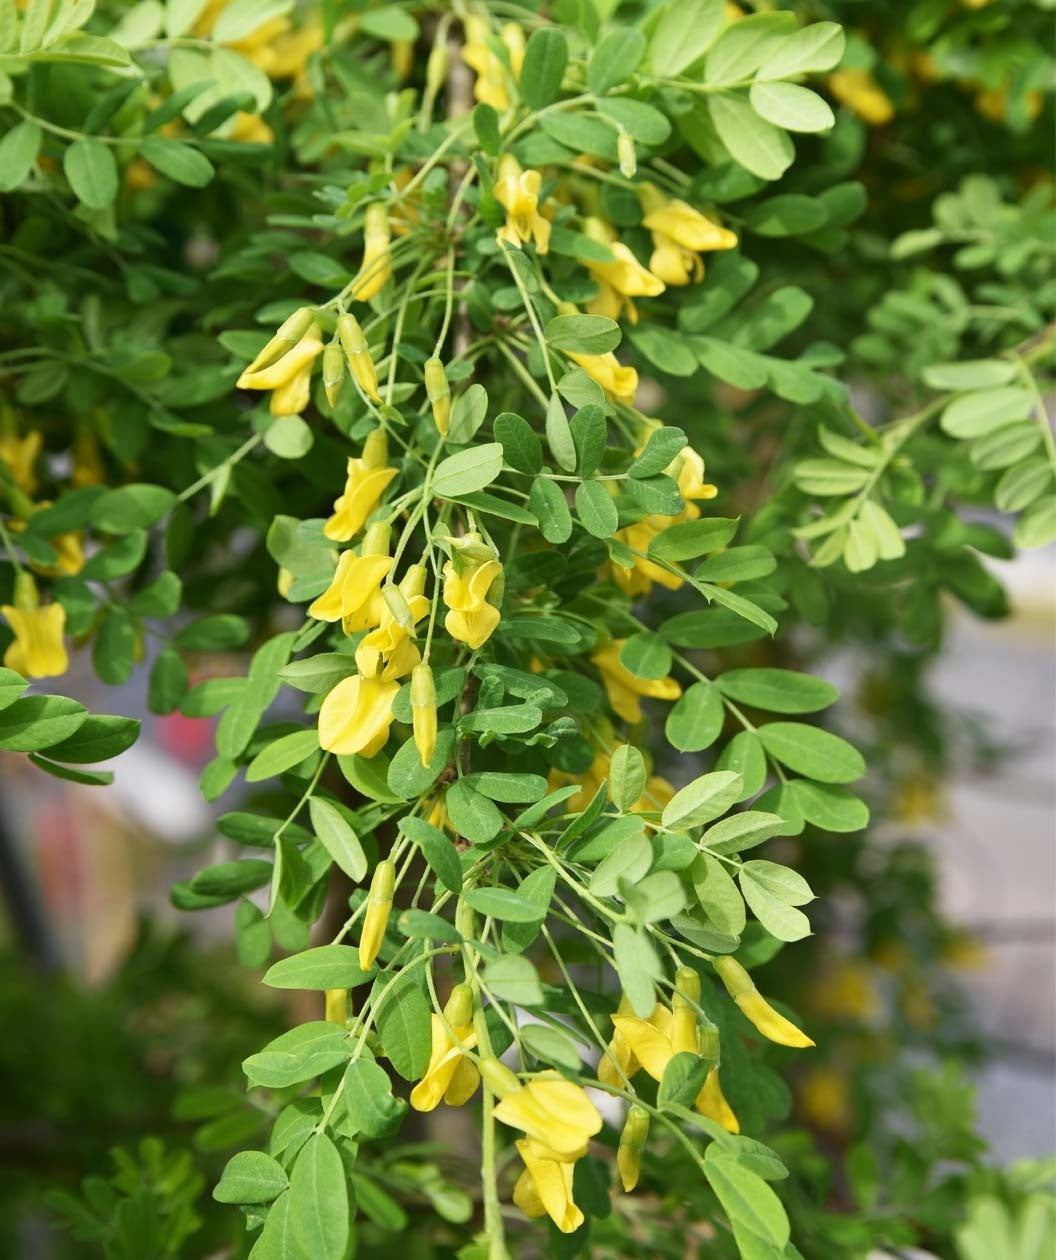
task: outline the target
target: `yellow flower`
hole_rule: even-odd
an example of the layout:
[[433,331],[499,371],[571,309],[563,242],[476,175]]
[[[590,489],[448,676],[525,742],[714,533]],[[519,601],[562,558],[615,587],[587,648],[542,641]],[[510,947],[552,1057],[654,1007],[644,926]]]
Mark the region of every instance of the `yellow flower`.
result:
[[309,55],[325,43],[322,25],[316,20],[299,21],[296,25],[289,18],[280,16],[265,21],[248,35],[229,45],[240,52],[272,79],[300,78],[304,73]]
[[805,1033],[772,1008],[758,991],[744,967],[729,955],[715,959],[714,967],[728,991],[744,1014],[766,1038],[776,1043],[797,1048],[811,1047],[815,1044]]
[[324,1017],[327,1022],[344,1025],[347,1017],[347,1001],[348,989],[331,989],[325,991],[325,1013]]
[[550,223],[538,212],[538,199],[542,177],[536,170],[522,170],[516,159],[510,154],[505,154],[500,158],[494,196],[507,212],[506,224],[496,232],[498,239],[519,248],[522,242],[533,240],[539,254],[547,253],[551,229]]
[[[640,1067],[657,1082],[661,1080],[668,1063],[678,1053],[700,1054],[696,1011],[689,1007],[672,1011],[659,1003],[647,1021],[628,1013],[613,1015],[615,1048],[611,1042],[606,1054],[616,1060],[629,1079]],[[723,1095],[716,1066],[711,1069],[694,1103],[696,1110],[714,1120],[732,1133],[739,1133],[739,1122]]]
[[504,24],[500,32],[500,38],[508,54],[511,72],[515,81],[519,82],[526,49],[526,42],[524,32],[521,26],[512,21]]
[[257,114],[243,111],[239,111],[235,114],[234,123],[228,138],[237,142],[271,144],[275,141],[273,129]]
[[527,1083],[505,1095],[494,1107],[494,1116],[508,1126],[522,1130],[527,1136],[553,1153],[552,1158],[574,1160],[583,1153],[589,1140],[602,1129],[602,1117],[581,1087],[552,1070],[538,1075]]
[[105,480],[105,469],[101,456],[97,440],[92,432],[81,429],[75,438],[72,451],[73,461],[71,484],[76,487],[100,484]]
[[385,466],[387,457],[387,440],[383,430],[377,429],[368,437],[361,456],[348,458],[345,489],[335,502],[333,515],[327,520],[323,531],[326,538],[340,542],[349,541],[361,530],[367,519],[378,506],[387,487],[396,476],[398,470]]
[[606,246],[614,256],[613,262],[601,262],[591,259],[579,259],[600,286],[599,296],[586,304],[589,312],[617,319],[625,307],[631,323],[637,323],[637,312],[631,299],[638,296],[657,296],[665,290],[664,282],[641,264],[627,246],[616,240],[614,232],[601,220],[595,217],[588,217],[584,222],[584,231],[587,236]]
[[368,971],[372,966],[379,952],[390,917],[395,879],[395,868],[392,860],[379,861],[373,875],[368,896],[367,908],[359,944],[359,965],[362,971]]
[[488,43],[490,29],[486,20],[477,16],[468,16],[464,21],[465,42],[462,48],[462,59],[475,73],[474,93],[476,100],[489,105],[501,113],[509,108],[511,102],[508,88],[509,76],[501,60]]
[[554,1157],[554,1152],[543,1144],[528,1139],[515,1141],[515,1147],[526,1165],[513,1190],[513,1202],[532,1220],[547,1214],[562,1233],[572,1233],[584,1222],[584,1215],[573,1199],[574,1159],[559,1159]]
[[634,368],[620,364],[612,351],[599,355],[594,355],[566,352],[567,357],[584,369],[615,401],[629,405],[633,405],[638,386],[638,374]]
[[0,459],[7,467],[17,487],[31,497],[36,491],[38,483],[34,467],[42,446],[42,435],[38,430],[33,430],[21,438],[13,433],[0,433]]
[[479,1072],[464,1052],[477,1044],[477,1036],[472,1024],[472,997],[467,985],[457,985],[444,1008],[444,1020],[434,1013],[431,1017],[431,1057],[425,1073],[410,1095],[411,1106],[422,1113],[434,1110],[442,1099],[450,1106],[462,1106],[475,1092],[480,1080]]
[[381,591],[381,584],[391,568],[393,561],[388,555],[357,555],[350,550],[341,555],[331,585],[309,605],[308,614],[321,621],[334,622],[341,619],[345,634],[351,634],[380,625],[384,612],[384,601]]
[[[3,664],[26,678],[39,678],[62,675],[68,669],[69,661],[63,638],[66,615],[65,609],[59,602],[37,607],[0,606],[0,611],[9,623],[15,637],[4,653]],[[20,596],[16,590],[16,603]]]
[[844,1133],[850,1129],[854,1119],[846,1076],[832,1067],[819,1067],[806,1074],[800,1082],[797,1091],[799,1107],[806,1119],[818,1128],[836,1133]]
[[893,119],[895,111],[892,102],[879,85],[870,71],[858,68],[849,68],[835,71],[829,76],[828,85],[836,99],[849,108],[870,126],[883,126]]
[[[404,622],[409,616],[412,626],[403,625],[376,584],[370,591],[370,600],[374,601],[380,594],[380,603],[372,603],[367,612],[368,617],[375,611],[380,616],[375,626],[357,646],[355,657],[359,671],[366,676],[379,676],[386,680],[400,679],[413,671],[420,661],[420,652],[412,637],[413,627],[430,611],[431,601],[423,594],[426,572],[422,565],[413,565],[400,583],[398,589],[405,605]],[[371,581],[372,573],[366,575],[365,581]],[[352,585],[355,579],[350,579],[347,585]]]
[[446,437],[449,430],[451,407],[450,389],[442,361],[434,355],[424,363],[423,373],[427,396],[431,406],[434,421],[439,435]]
[[445,627],[450,635],[475,650],[486,642],[499,624],[500,616],[499,609],[487,601],[487,597],[496,581],[502,577],[502,569],[493,548],[487,547],[477,533],[469,533],[462,538],[451,541],[457,557],[445,563],[443,597],[449,611],[445,617]]
[[596,653],[590,658],[599,670],[608,695],[610,704],[617,715],[632,724],[642,720],[640,697],[648,697],[666,700],[676,700],[681,694],[681,688],[678,682],[669,676],[659,679],[640,679],[629,672],[619,659],[620,651],[625,640],[614,640],[609,646]]
[[273,361],[264,366],[254,366],[268,354],[269,349],[279,337],[279,333],[253,364],[243,372],[236,383],[238,388],[254,390],[273,390],[268,410],[274,415],[289,415],[301,413],[309,403],[312,364],[323,348],[318,326],[313,323],[303,337]]
[[368,758],[380,751],[387,741],[392,720],[392,706],[400,686],[398,682],[356,675],[342,680],[326,695],[319,712],[319,742],[322,749],[341,755],[355,754]]
[[[590,766],[584,773],[575,775],[555,769],[551,770],[547,780],[550,791],[574,782],[580,784],[580,790],[566,801],[566,807],[570,813],[582,813],[603,783],[610,777],[610,754],[598,749]],[[642,796],[629,807],[630,812],[656,812],[675,794],[672,785],[662,778],[654,775],[649,778]]]
[[669,199],[648,183],[639,190],[644,211],[643,225],[651,231],[654,246],[649,268],[667,284],[677,286],[700,280],[704,272],[703,263],[699,255],[704,252],[735,247],[738,239],[734,233],[714,222],[680,199]]
[[352,296],[354,300],[366,302],[380,292],[391,275],[390,231],[387,206],[382,202],[373,202],[366,209],[364,223],[364,254],[362,266],[352,286]]
[[629,1193],[636,1187],[640,1175],[641,1155],[649,1130],[649,1113],[640,1105],[632,1105],[628,1110],[627,1115],[620,1139],[617,1154],[617,1164],[624,1191]]

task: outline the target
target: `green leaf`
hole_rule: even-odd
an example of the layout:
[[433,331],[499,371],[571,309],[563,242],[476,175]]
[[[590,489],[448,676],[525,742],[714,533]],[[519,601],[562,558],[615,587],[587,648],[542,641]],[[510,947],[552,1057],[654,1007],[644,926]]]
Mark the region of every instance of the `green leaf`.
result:
[[461,835],[474,844],[486,843],[499,833],[503,825],[503,817],[493,802],[460,780],[454,783],[445,794],[444,801],[451,824]]
[[263,978],[263,983],[273,988],[321,991],[334,988],[351,988],[367,982],[372,974],[361,970],[358,963],[358,949],[351,946],[332,944],[309,949],[274,963]]
[[417,22],[411,13],[398,5],[393,4],[366,10],[359,17],[361,29],[367,34],[386,42],[404,41],[412,43],[418,39],[420,30]]
[[499,998],[522,1007],[542,1006],[545,1000],[543,990],[535,967],[529,960],[519,955],[503,955],[487,965],[484,975],[485,984]]
[[542,722],[542,711],[535,705],[525,703],[497,708],[481,708],[463,716],[458,721],[463,732],[477,732],[493,734],[516,734],[534,730]]
[[274,1039],[260,1052],[243,1061],[243,1069],[250,1083],[268,1088],[282,1088],[309,1080],[347,1061],[349,1052],[348,1034],[345,1029],[334,1024],[321,1021],[312,1021],[300,1025]]
[[302,691],[314,694],[326,694],[339,682],[357,672],[354,656],[347,653],[322,653],[315,656],[289,663],[278,672],[281,681]]
[[[99,715],[89,715],[80,724],[75,734],[64,740],[48,746],[48,756],[54,760],[79,764],[93,764],[113,758],[131,747],[137,740],[141,725],[138,720],[121,716]],[[7,707],[2,705],[2,692],[0,692],[0,707]],[[12,671],[0,671],[1,675]],[[3,680],[0,675],[0,687]]]
[[644,102],[624,97],[615,97],[597,102],[599,115],[610,118],[639,144],[654,146],[662,145],[670,136],[672,126],[663,112]]
[[831,705],[839,696],[837,689],[825,680],[800,672],[774,668],[752,668],[727,671],[716,679],[716,685],[722,693],[739,703],[777,713],[800,713],[813,712]]
[[517,471],[534,476],[542,470],[543,464],[542,447],[539,439],[529,423],[516,413],[503,412],[496,417],[493,423],[494,436],[502,445],[505,462]]
[[504,949],[511,953],[521,952],[534,942],[538,935],[550,906],[556,884],[556,872],[550,865],[539,867],[529,873],[517,886],[517,894],[524,904],[535,909],[537,917],[527,922],[505,921],[502,930],[502,942]]
[[236,951],[241,965],[254,970],[267,964],[271,949],[271,929],[261,910],[251,900],[244,900],[239,903],[235,913]]
[[212,1197],[219,1202],[229,1204],[256,1204],[272,1202],[290,1185],[285,1172],[277,1160],[264,1152],[251,1150],[238,1152],[228,1162],[219,1182],[214,1188]]
[[482,887],[468,891],[465,895],[465,900],[476,910],[482,914],[504,922],[523,923],[536,922],[539,917],[538,907],[531,905],[526,905],[519,894],[513,890],[502,887]]
[[612,896],[617,893],[622,879],[631,882],[640,880],[648,872],[653,860],[652,846],[643,833],[629,838],[612,850],[596,868],[589,881],[589,890],[596,896]]
[[1010,422],[1023,420],[1029,417],[1033,408],[1033,399],[1030,391],[1020,386],[1006,386],[974,391],[960,396],[949,403],[943,412],[940,421],[941,428],[952,437],[963,439],[977,438],[993,431]]
[[656,983],[663,977],[663,968],[652,944],[644,930],[621,922],[614,926],[612,933],[614,960],[621,987],[631,1004],[634,1013],[641,1019],[648,1019],[656,1005]]
[[672,563],[686,560],[721,549],[734,537],[740,519],[711,518],[679,523],[668,527],[651,541],[647,552],[651,558]]
[[367,1138],[380,1136],[390,1130],[394,1122],[407,1107],[393,1097],[388,1075],[378,1064],[364,1057],[348,1065],[343,1080],[343,1095],[347,1112],[353,1131]]
[[527,1052],[542,1061],[558,1067],[562,1067],[573,1073],[580,1073],[583,1068],[581,1056],[572,1037],[562,1030],[542,1024],[533,1023],[524,1026],[520,1031],[522,1045]]
[[797,906],[807,904],[815,898],[806,880],[793,870],[780,864],[764,860],[752,860],[742,864],[740,874],[742,878],[746,876],[773,897],[787,905]]
[[89,138],[82,138],[71,143],[64,153],[63,168],[72,189],[80,201],[91,209],[100,210],[110,205],[116,197],[118,189],[118,171],[111,148],[103,142]]
[[865,772],[865,763],[859,752],[844,739],[819,728],[792,722],[774,722],[759,728],[758,733],[765,749],[770,756],[796,772],[824,783],[847,783],[861,778]]
[[1023,510],[1047,490],[1051,495],[1054,472],[1048,457],[1038,456],[1023,461],[1007,469],[1000,478],[995,488],[994,501],[1000,511],[1012,513]]
[[498,477],[502,469],[503,449],[500,443],[494,442],[473,447],[445,458],[437,466],[434,472],[431,485],[433,493],[442,498],[448,498],[482,489]]
[[747,545],[727,549],[709,558],[696,568],[694,576],[698,579],[718,583],[727,583],[755,580],[769,575],[776,569],[776,559],[767,548],[757,545]]
[[523,100],[532,110],[538,110],[552,103],[558,97],[568,60],[568,46],[564,34],[555,27],[542,27],[534,30],[527,43],[518,85]]
[[107,786],[113,782],[114,776],[112,772],[104,772],[76,770],[69,766],[60,764],[52,761],[38,753],[31,753],[27,755],[31,762],[40,769],[57,778],[87,786]]
[[411,976],[402,976],[387,992],[377,1011],[376,1026],[385,1054],[398,1074],[409,1082],[417,1080],[425,1073],[430,1057],[431,1035],[430,1007],[426,998]]
[[188,144],[151,135],[143,141],[140,147],[140,156],[157,170],[181,185],[198,188],[206,186],[214,177],[215,169],[209,159],[197,149]]
[[768,180],[778,180],[793,162],[795,154],[792,143],[785,132],[759,116],[753,109],[744,95],[720,91],[707,98],[709,112],[719,138],[731,157],[752,174]]
[[438,914],[411,908],[400,913],[397,922],[397,929],[401,934],[410,938],[428,940],[458,945],[463,939],[459,931],[449,922]]
[[685,908],[686,900],[685,892],[677,874],[669,870],[652,872],[639,881],[621,880],[619,887],[620,894],[638,921],[645,924],[670,920]]
[[315,729],[292,732],[268,743],[251,761],[246,770],[246,782],[257,782],[275,777],[298,765],[314,753],[319,751],[318,734]]
[[647,786],[648,772],[643,754],[631,744],[620,744],[611,755],[609,775],[609,792],[614,805],[622,812],[628,811],[641,796]]
[[630,636],[624,643],[620,650],[619,658],[621,665],[637,678],[652,680],[662,679],[669,674],[672,666],[672,651],[666,640],[660,635],[651,631],[643,631]]
[[137,529],[146,528],[156,523],[174,505],[175,497],[172,491],[160,486],[149,484],[130,484],[105,493],[95,500],[91,513],[92,524],[102,531],[115,534],[125,534]]
[[355,883],[362,881],[368,870],[368,860],[356,833],[336,806],[319,797],[313,796],[309,801],[309,809],[313,830],[327,852],[339,868]]
[[155,617],[160,618],[174,615],[179,610],[182,593],[182,581],[175,573],[165,570],[153,581],[134,594],[129,601],[129,609],[136,617]]
[[87,719],[88,713],[84,706],[66,697],[34,695],[16,699],[0,711],[0,750],[16,752],[33,752],[43,750],[70,738]]
[[332,1141],[323,1133],[313,1133],[299,1152],[290,1179],[289,1228],[301,1252],[315,1260],[345,1260],[349,1239],[349,1206],[347,1181],[341,1156]]
[[310,427],[299,415],[282,415],[274,418],[268,425],[263,435],[265,447],[278,457],[284,459],[300,459],[310,451],[314,443],[314,436]]
[[663,825],[674,830],[696,827],[717,818],[738,800],[743,782],[740,775],[727,771],[716,771],[699,777],[677,792],[664,808],[662,818]]
[[222,651],[240,647],[249,637],[249,627],[242,618],[232,614],[218,614],[202,617],[182,628],[172,641],[175,645],[185,649],[197,651]]
[[469,444],[479,429],[487,416],[488,398],[486,390],[478,383],[474,383],[454,399],[450,419],[448,439],[453,444]]
[[293,6],[293,0],[231,0],[222,10],[211,32],[212,38],[218,43],[226,44],[238,42],[260,28],[264,23],[287,13]]
[[728,817],[708,828],[700,838],[700,845],[716,854],[723,855],[740,852],[758,845],[783,831],[785,820],[778,815],[756,810],[748,810]]
[[835,117],[831,108],[825,100],[810,89],[789,83],[756,81],[751,87],[749,97],[751,106],[760,117],[775,125],[795,132],[814,133],[827,130],[835,126]]
[[771,197],[749,208],[745,216],[745,224],[752,231],[759,235],[770,237],[800,236],[815,231],[827,222],[828,214],[823,203],[819,199],[796,193],[788,193]]
[[28,682],[12,669],[0,667],[0,710],[5,709],[16,701],[25,691],[28,687]]
[[612,88],[624,82],[637,70],[645,53],[646,43],[644,36],[637,30],[631,27],[619,27],[609,31],[593,48],[587,70],[587,83],[591,92],[598,96],[603,95]]
[[1016,376],[1016,366],[1008,360],[988,359],[936,364],[926,367],[923,372],[924,382],[933,389],[958,391],[983,390],[1007,384]]
[[782,39],[776,49],[758,69],[756,77],[761,80],[787,79],[799,74],[816,73],[834,69],[842,59],[846,42],[843,28],[835,22],[819,22],[806,26]]
[[779,1249],[784,1249],[789,1242],[790,1232],[788,1220],[781,1201],[764,1180],[713,1145],[708,1147],[705,1157],[705,1173],[711,1186],[732,1223],[739,1223],[752,1234]]
[[190,884],[192,892],[208,897],[232,900],[261,887],[272,879],[272,863],[257,859],[239,859],[205,868],[194,876]]
[[539,527],[544,539],[549,542],[557,544],[566,542],[571,535],[573,527],[572,517],[567,502],[559,484],[544,477],[540,477],[533,482],[529,497],[529,506],[539,523]]
[[399,829],[410,837],[421,849],[428,864],[443,886],[453,893],[458,894],[462,888],[461,866],[451,838],[435,827],[423,820],[411,817],[405,817],[400,820]]
[[38,124],[27,119],[19,122],[9,129],[0,141],[0,192],[10,192],[19,187],[34,165],[41,148],[43,133]]
[[696,682],[685,691],[670,711],[665,724],[665,735],[668,742],[681,752],[697,752],[710,747],[721,734],[725,719],[725,711],[719,690],[710,682]]
[[706,61],[704,79],[707,84],[733,84],[749,78],[784,45],[795,29],[795,16],[788,12],[769,12],[749,16],[727,26],[722,35],[710,51]]
[[661,77],[677,77],[708,51],[719,36],[725,23],[725,6],[722,0],[669,0],[653,32],[649,47],[649,61],[654,74]]
[[665,1066],[658,1090],[657,1101],[661,1108],[672,1106],[691,1106],[703,1087],[711,1066],[708,1060],[695,1053],[683,1051],[674,1055]]
[[807,821],[825,830],[841,833],[863,830],[869,823],[869,810],[865,803],[842,787],[798,779],[788,783],[786,788],[799,810]]
[[734,939],[739,938],[745,927],[746,917],[744,899],[723,863],[706,852],[695,859],[691,868],[691,878],[699,903],[711,922],[718,931]]
[[406,800],[421,797],[432,787],[454,755],[456,744],[455,732],[450,727],[442,727],[438,732],[436,744],[431,760],[427,766],[422,765],[421,758],[413,740],[407,740],[394,755],[390,763],[387,775],[388,786],[393,793]]
[[559,315],[550,320],[545,329],[545,338],[548,344],[557,350],[589,355],[600,355],[613,350],[619,345],[621,338],[620,328],[616,321],[603,316],[578,314],[574,315]]

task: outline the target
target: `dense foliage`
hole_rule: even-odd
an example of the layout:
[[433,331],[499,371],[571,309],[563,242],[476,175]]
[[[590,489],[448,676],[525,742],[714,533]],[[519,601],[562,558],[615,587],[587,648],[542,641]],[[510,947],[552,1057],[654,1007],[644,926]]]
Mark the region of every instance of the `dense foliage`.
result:
[[[393,5],[202,0],[7,2],[0,4],[0,286],[0,594],[8,639],[0,679],[0,747],[74,783],[101,785],[140,727],[52,692],[77,649],[111,685],[148,669],[150,713],[219,718],[200,786],[230,853],[171,891],[187,913],[232,904],[238,962],[271,989],[313,993],[314,1011],[242,1043],[268,1017],[202,982],[201,1004],[228,1033],[178,1077],[174,1122],[205,1121],[195,1158],[232,1154],[219,1178],[180,1149],[125,1143],[114,1176],[55,1199],[77,1238],[113,1257],[198,1256],[221,1244],[260,1260],[395,1254],[499,1260],[506,1255],[864,1256],[872,1246],[922,1244],[951,1257],[1039,1256],[1053,1222],[1044,1169],[988,1170],[973,1130],[970,1094],[945,1055],[975,1053],[971,1031],[937,968],[965,944],[937,915],[921,850],[869,841],[869,811],[909,826],[953,761],[984,752],[928,700],[927,673],[953,600],[983,618],[1006,612],[1003,589],[984,561],[1056,539],[1056,450],[1043,399],[1051,384],[1053,289],[1049,5],[1036,0],[977,3],[725,5],[721,0]],[[821,674],[837,649],[865,661],[857,694],[843,698]],[[156,949],[158,984],[197,984],[180,946]],[[826,905],[842,892],[863,906],[851,947]],[[240,1057],[249,1099],[230,1090]],[[168,1127],[143,1104],[143,1131]]]

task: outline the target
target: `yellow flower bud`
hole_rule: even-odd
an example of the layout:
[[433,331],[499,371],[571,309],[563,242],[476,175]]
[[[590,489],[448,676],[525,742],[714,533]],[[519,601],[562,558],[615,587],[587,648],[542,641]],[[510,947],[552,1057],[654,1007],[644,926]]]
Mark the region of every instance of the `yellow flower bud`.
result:
[[337,329],[338,337],[344,350],[349,370],[362,391],[375,402],[380,400],[377,385],[377,374],[361,326],[352,314],[344,314],[338,318]]
[[345,378],[345,361],[341,346],[335,341],[327,345],[323,353],[322,366],[322,378],[325,394],[331,407],[335,406]]
[[699,976],[692,968],[682,967],[677,971],[672,1002],[672,1015],[670,1040],[674,1054],[687,1052],[695,1054],[699,1052],[698,1019],[698,1009],[700,997],[700,985]]
[[346,1020],[348,991],[344,989],[331,989],[325,991],[325,1021],[344,1026]]
[[453,988],[444,1009],[444,1018],[453,1026],[462,1026],[467,1025],[472,1021],[474,1002],[472,991],[469,985],[462,983]]
[[477,1066],[485,1085],[500,1099],[512,1094],[522,1088],[521,1083],[516,1074],[509,1069],[496,1058],[489,1056],[480,1058]]
[[650,1122],[649,1113],[640,1105],[632,1105],[628,1110],[624,1126],[621,1135],[617,1155],[617,1164],[624,1191],[629,1193],[636,1187],[640,1175],[641,1153],[648,1135]]
[[395,877],[395,866],[389,859],[378,863],[373,876],[368,896],[367,909],[359,945],[359,963],[361,970],[366,971],[372,967],[382,944],[391,911]]
[[429,97],[435,97],[446,83],[449,65],[449,56],[447,44],[443,41],[439,41],[433,44],[427,63],[426,72],[426,92]]
[[807,1035],[772,1008],[758,991],[745,969],[732,957],[726,956],[716,959],[714,966],[728,991],[744,1014],[766,1038],[776,1043],[797,1048],[809,1047],[815,1044]]
[[413,736],[423,767],[429,766],[435,752],[437,736],[437,707],[435,687],[431,668],[426,664],[418,664],[411,674],[411,697]]
[[633,138],[625,131],[621,130],[618,135],[617,145],[619,168],[624,177],[628,179],[632,178],[637,170],[636,152]]
[[439,358],[432,357],[424,364],[424,376],[427,396],[432,408],[433,416],[436,427],[441,436],[448,436],[451,407],[450,391],[443,365]]
[[306,335],[313,322],[315,313],[311,307],[301,307],[282,323],[277,331],[248,367],[244,370],[244,374],[255,372],[274,363],[284,355]]
[[364,255],[362,267],[352,286],[352,298],[358,301],[368,301],[382,289],[391,275],[390,231],[387,206],[382,202],[373,202],[366,210],[364,222]]

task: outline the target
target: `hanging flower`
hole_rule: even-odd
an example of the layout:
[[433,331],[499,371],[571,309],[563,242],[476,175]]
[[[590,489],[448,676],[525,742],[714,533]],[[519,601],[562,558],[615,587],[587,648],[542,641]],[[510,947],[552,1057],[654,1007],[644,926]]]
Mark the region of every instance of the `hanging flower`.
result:
[[445,627],[450,635],[475,650],[486,642],[499,624],[500,610],[486,598],[503,571],[494,549],[484,544],[479,534],[470,532],[461,539],[452,540],[454,558],[445,564],[443,598],[449,610],[445,617]]
[[356,675],[340,681],[326,696],[320,708],[318,725],[320,746],[325,750],[341,755],[355,754],[368,758],[380,751],[387,741],[392,720],[392,706],[400,686],[398,682]]
[[413,627],[428,614],[432,602],[423,594],[427,570],[421,565],[413,565],[397,587],[403,602],[401,621],[378,587],[371,590],[370,599],[374,600],[380,592],[381,603],[372,605],[380,614],[376,625],[357,646],[355,657],[359,671],[368,676],[378,676],[388,680],[403,678],[414,670],[420,660],[420,652],[413,638]]
[[554,1152],[543,1144],[527,1139],[515,1141],[515,1147],[526,1165],[513,1190],[513,1201],[531,1220],[548,1215],[562,1233],[572,1233],[584,1222],[584,1214],[573,1200],[574,1160],[554,1158]]
[[359,555],[350,550],[342,553],[330,585],[308,608],[309,615],[321,621],[334,622],[340,619],[345,633],[350,634],[380,626],[386,605],[381,590],[381,584],[391,569],[393,561],[388,555],[389,529],[388,525],[374,525],[368,532]]
[[480,1080],[479,1072],[464,1052],[476,1046],[477,1036],[472,1024],[473,1000],[468,985],[456,985],[445,1007],[443,1020],[435,1012],[431,1017],[431,1055],[425,1074],[409,1095],[411,1106],[422,1113],[434,1110],[442,1100],[449,1106],[462,1106],[475,1092]]
[[382,290],[392,272],[388,209],[384,202],[376,201],[367,206],[364,221],[364,255],[361,268],[352,286],[352,298],[357,301],[367,302]]
[[828,86],[837,100],[848,108],[870,126],[882,126],[894,119],[895,109],[890,99],[880,86],[871,71],[861,68],[846,68],[833,72],[828,79]]
[[602,1117],[582,1088],[553,1071],[546,1071],[507,1094],[495,1105],[494,1116],[508,1126],[522,1130],[530,1138],[546,1146],[560,1158],[578,1158],[591,1138],[602,1128]]
[[32,496],[38,487],[38,481],[35,471],[35,465],[41,450],[43,441],[42,434],[37,430],[32,430],[23,437],[11,432],[0,432],[0,461],[5,464],[16,486],[27,495]]
[[742,965],[729,955],[715,959],[714,967],[729,993],[743,1013],[767,1039],[778,1044],[796,1048],[812,1047],[816,1044],[801,1030],[774,1009],[757,990],[751,978]]
[[8,622],[15,637],[4,653],[3,664],[26,678],[40,678],[62,675],[68,670],[69,661],[64,642],[66,609],[58,602],[40,606],[35,580],[28,574],[22,573],[15,580],[14,605],[0,605],[0,611]]
[[643,679],[635,676],[620,662],[620,650],[626,640],[614,640],[610,645],[594,654],[591,659],[599,670],[613,710],[626,721],[633,724],[642,720],[640,697],[648,697],[666,700],[676,700],[681,694],[681,685],[670,676],[658,679]]
[[[300,414],[309,403],[311,374],[313,361],[324,350],[318,326],[312,322],[303,336],[282,353],[282,348],[287,342],[279,332],[237,380],[237,388],[273,391],[268,410],[274,415]],[[280,352],[279,357],[266,361],[277,348]]]
[[538,200],[542,179],[539,171],[522,169],[513,154],[504,154],[499,160],[498,177],[495,183],[495,198],[507,211],[506,224],[496,232],[498,239],[520,249],[522,242],[534,241],[538,253],[547,254],[552,225],[538,212]]
[[474,95],[477,101],[489,105],[500,113],[509,109],[511,102],[508,88],[509,76],[500,58],[488,42],[490,29],[486,20],[478,16],[469,15],[464,21],[465,40],[461,53],[463,61],[475,72]]
[[614,231],[598,217],[590,216],[584,220],[583,229],[586,236],[606,246],[613,255],[613,262],[601,262],[588,257],[579,259],[599,285],[600,291],[597,297],[586,304],[586,309],[591,313],[618,320],[625,309],[632,324],[637,323],[638,316],[632,298],[640,296],[657,296],[665,290],[664,282],[641,264],[627,246],[617,240]]
[[680,199],[668,199],[652,185],[646,184],[640,188],[640,196],[645,214],[642,225],[651,230],[654,248],[650,261],[650,269],[668,284],[674,286],[686,285],[692,280],[699,281],[704,275],[703,263],[699,255],[705,252],[734,248],[738,242],[736,234],[716,223]]
[[323,533],[329,539],[340,542],[349,541],[361,530],[368,517],[377,507],[387,487],[396,476],[398,470],[387,466],[387,440],[384,430],[378,428],[367,437],[361,457],[348,458],[345,491],[335,502],[333,515],[325,523]]
[[621,365],[612,351],[599,355],[582,354],[571,352],[566,352],[568,358],[577,364],[615,400],[629,406],[634,403],[639,381],[638,374],[633,367]]

